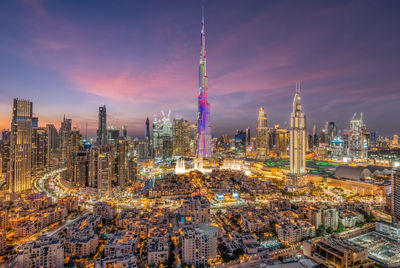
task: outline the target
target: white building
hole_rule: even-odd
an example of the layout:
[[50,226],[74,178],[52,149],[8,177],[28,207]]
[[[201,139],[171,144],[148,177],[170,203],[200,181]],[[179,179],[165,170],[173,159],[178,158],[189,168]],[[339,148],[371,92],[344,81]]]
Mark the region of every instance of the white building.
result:
[[294,96],[293,103],[293,108],[291,116],[290,141],[290,173],[287,179],[286,188],[290,191],[295,191],[302,187],[304,187],[306,182],[305,180],[306,170],[306,162],[307,136],[306,118],[302,110],[301,100],[300,95],[300,85],[296,85],[296,92]]
[[214,227],[207,225],[201,225],[196,228],[191,227],[183,228],[182,233],[182,262],[186,264],[196,266],[203,265],[207,264],[209,259],[215,258],[217,253],[217,237],[218,229]]

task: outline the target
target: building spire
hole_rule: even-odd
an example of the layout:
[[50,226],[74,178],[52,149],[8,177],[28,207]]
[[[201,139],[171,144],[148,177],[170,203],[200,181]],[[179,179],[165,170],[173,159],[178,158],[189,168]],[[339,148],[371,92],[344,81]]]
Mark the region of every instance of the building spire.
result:
[[204,59],[206,56],[205,39],[204,18],[204,7],[202,7],[202,12],[201,29],[201,55]]

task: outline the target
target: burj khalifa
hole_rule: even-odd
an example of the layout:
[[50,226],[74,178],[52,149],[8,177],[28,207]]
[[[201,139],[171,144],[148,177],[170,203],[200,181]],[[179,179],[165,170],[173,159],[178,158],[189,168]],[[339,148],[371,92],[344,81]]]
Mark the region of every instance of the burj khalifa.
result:
[[206,71],[206,53],[205,42],[204,19],[204,14],[202,15],[201,30],[201,49],[200,53],[199,74],[199,88],[198,105],[197,140],[197,157],[212,157],[211,137],[210,114],[210,106],[208,102],[208,79]]

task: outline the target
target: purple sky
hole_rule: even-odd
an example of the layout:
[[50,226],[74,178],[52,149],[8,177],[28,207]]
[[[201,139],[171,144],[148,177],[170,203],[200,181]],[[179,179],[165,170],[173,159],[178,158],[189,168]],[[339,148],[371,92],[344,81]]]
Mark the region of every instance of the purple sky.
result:
[[302,81],[302,100],[310,130],[314,123],[320,129],[325,121],[336,121],[340,129],[346,128],[354,112],[363,112],[368,129],[383,135],[398,133],[400,128],[400,18],[400,2],[396,1],[211,1],[27,1],[3,0],[0,5],[0,128],[9,128],[13,97],[28,98],[34,102],[34,114],[39,117],[39,124],[54,123],[58,128],[64,113],[73,120],[73,124],[83,131],[87,122],[90,134],[95,134],[98,106],[106,104],[110,125],[128,125],[129,135],[144,135],[144,123],[147,116],[152,117],[162,111],[171,110],[171,117],[182,117],[194,123],[197,115],[198,69],[200,46],[200,29],[201,5],[205,8],[206,21],[207,69],[209,80],[209,101],[211,105],[211,119],[214,136],[227,132],[232,135],[236,129],[243,129],[249,126],[254,130],[259,106],[265,108],[271,126],[278,123],[287,128],[296,79]]

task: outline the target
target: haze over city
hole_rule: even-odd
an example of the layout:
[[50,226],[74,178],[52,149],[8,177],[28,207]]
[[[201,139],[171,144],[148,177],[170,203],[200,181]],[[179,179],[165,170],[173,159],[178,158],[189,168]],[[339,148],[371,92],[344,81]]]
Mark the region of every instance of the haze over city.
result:
[[14,97],[30,99],[35,103],[34,114],[40,117],[40,126],[50,122],[58,126],[64,114],[73,119],[73,124],[83,131],[88,124],[88,134],[94,136],[96,132],[97,106],[107,104],[110,125],[127,125],[130,136],[144,136],[143,126],[145,118],[171,110],[171,117],[182,117],[194,122],[197,116],[196,108],[199,43],[199,23],[202,5],[205,9],[209,84],[209,97],[213,135],[230,134],[237,129],[255,126],[258,107],[263,106],[271,123],[287,127],[295,80],[302,80],[302,98],[307,116],[309,130],[315,123],[320,130],[326,120],[336,121],[339,129],[347,129],[349,120],[355,112],[362,112],[369,129],[377,131],[379,135],[392,135],[398,132],[399,119],[397,106],[400,96],[398,71],[400,67],[400,37],[398,33],[398,1],[389,1],[382,5],[377,2],[351,1],[320,2],[308,1],[297,2],[285,1],[254,1],[250,4],[243,1],[170,1],[123,2],[118,4],[107,1],[33,1],[3,1],[0,13],[0,33],[3,37],[0,42],[0,128],[9,129],[11,104]]

